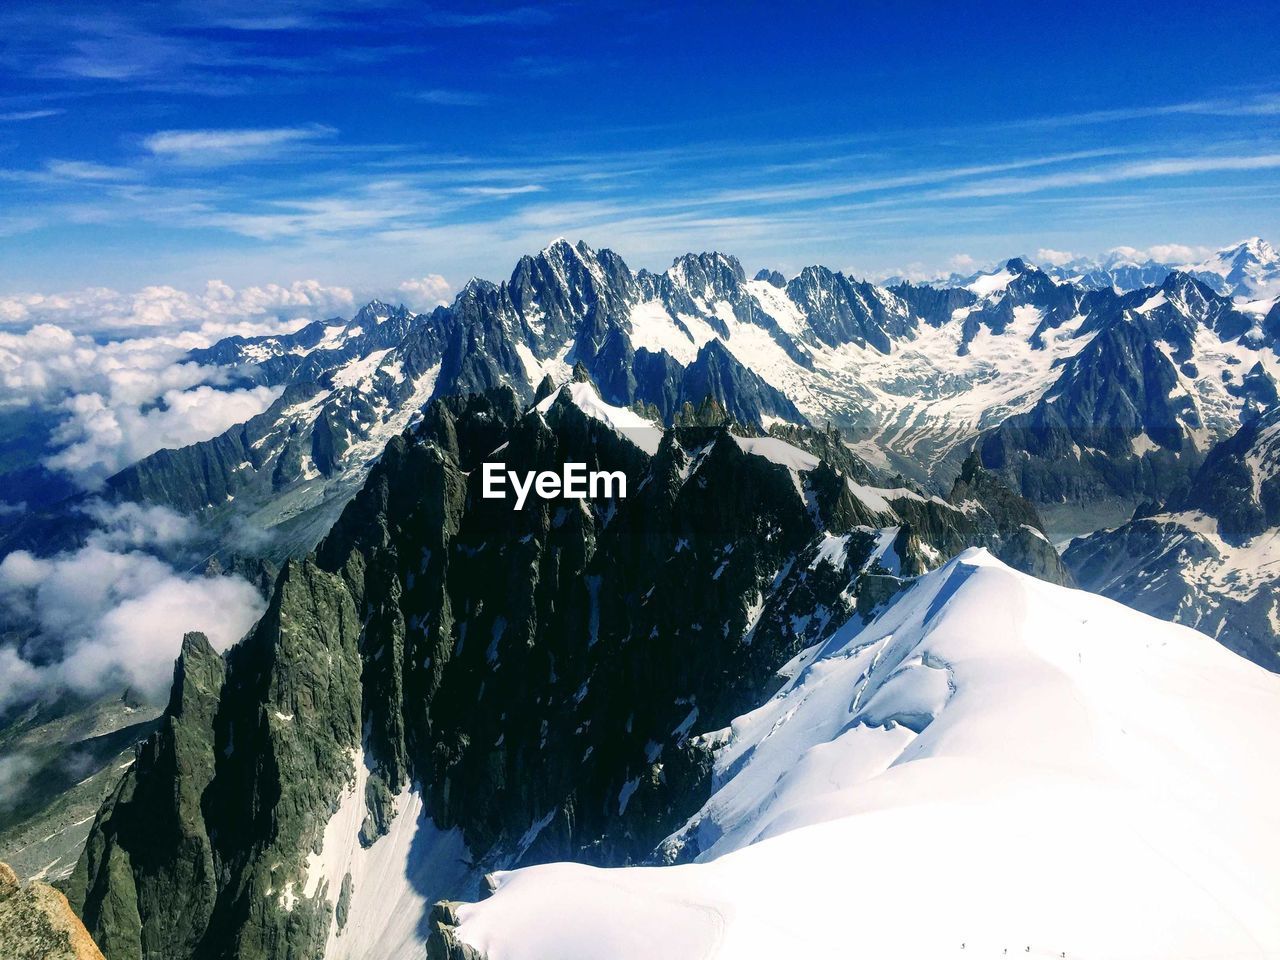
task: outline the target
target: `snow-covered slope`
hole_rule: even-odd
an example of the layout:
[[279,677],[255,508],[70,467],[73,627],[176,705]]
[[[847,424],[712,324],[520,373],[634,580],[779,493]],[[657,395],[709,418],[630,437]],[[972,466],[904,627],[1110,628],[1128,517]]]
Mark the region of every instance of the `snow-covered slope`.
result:
[[1280,680],[1192,630],[1153,620],[1108,600],[1050,585],[1014,572],[980,551],[969,551],[918,583],[866,629],[847,628],[796,659],[793,678],[773,698],[710,738],[719,744],[713,797],[665,847],[672,856],[697,861],[666,867],[604,870],[556,863],[498,874],[492,898],[459,908],[458,936],[494,960],[630,958],[917,957],[1271,957],[1280,953],[1280,819],[1273,800],[1280,785],[1272,735],[1280,721]]
[[611,405],[603,401],[594,385],[587,381],[575,381],[558,388],[537,404],[535,408],[541,414],[547,414],[560,398],[575,406],[590,418],[605,424],[651,456],[657,452],[663,433],[662,425],[646,419],[630,409]]
[[439,831],[424,810],[421,792],[416,785],[403,788],[391,801],[394,813],[388,832],[367,845],[361,837],[367,812],[365,796],[370,774],[366,756],[353,750],[354,781],[343,791],[338,809],[326,824],[320,849],[308,855],[306,879],[300,891],[290,884],[280,894],[280,903],[291,911],[299,899],[325,895],[334,903],[343,903],[342,916],[330,925],[324,960],[362,960],[373,957],[409,958],[422,956],[420,918],[433,899],[443,891],[461,886],[470,869],[471,856],[458,830]]
[[1273,400],[1269,411],[1251,420],[1232,437],[1214,446],[1186,492],[1157,508],[1151,507],[1115,529],[1100,531],[1072,543],[1063,556],[1082,586],[1156,616],[1188,625],[1217,638],[1228,647],[1274,670],[1280,669],[1280,408]]
[[[1056,278],[1091,289],[1113,289],[1123,292],[1160,285],[1171,271],[1179,271],[1190,274],[1220,294],[1245,302],[1280,296],[1280,254],[1265,240],[1255,236],[1221,248],[1205,259],[1197,261],[1156,260],[1130,247],[1118,247],[1101,256],[1075,258],[1065,263],[1045,264],[1042,269]],[[957,285],[973,282],[982,276],[968,278],[952,277],[938,284]]]
[[1186,267],[1191,272],[1222,278],[1217,285],[1218,290],[1246,300],[1280,296],[1280,254],[1265,240],[1255,236],[1221,249],[1205,261]]

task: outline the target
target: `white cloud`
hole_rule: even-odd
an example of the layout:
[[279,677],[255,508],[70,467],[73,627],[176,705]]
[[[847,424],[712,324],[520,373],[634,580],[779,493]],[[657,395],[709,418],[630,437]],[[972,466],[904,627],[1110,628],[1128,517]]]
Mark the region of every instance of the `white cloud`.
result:
[[223,390],[204,384],[188,390],[172,389],[161,395],[158,405],[136,406],[130,403],[114,404],[98,393],[75,394],[61,406],[70,416],[53,432],[52,441],[63,449],[44,461],[51,467],[71,473],[79,483],[91,489],[122,468],[161,449],[174,448],[209,439],[264,411],[283,391],[283,387],[259,387],[237,390]]
[[50,117],[64,113],[63,109],[36,109],[31,110],[0,113],[0,122],[22,122]]
[[22,625],[22,645],[0,647],[0,709],[46,694],[68,690],[92,694],[128,684],[153,699],[162,697],[184,632],[196,629],[205,632],[216,649],[223,650],[244,635],[266,606],[262,598],[248,582],[236,577],[183,573],[154,553],[162,552],[187,568],[196,546],[197,526],[192,520],[164,507],[91,501],[83,510],[99,523],[81,548],[41,558],[26,551],[15,551],[0,561],[0,602],[9,623]]
[[[52,324],[40,324],[23,334],[0,333],[0,409],[36,406],[55,411],[62,417],[49,439],[57,453],[47,460],[51,467],[69,472],[83,485],[91,489],[116,470],[155,450],[207,439],[266,408],[280,390],[264,387],[236,390],[216,389],[228,376],[221,368],[179,362],[190,338],[183,334],[100,343]],[[197,335],[191,346],[204,345],[210,337]]]
[[188,346],[204,346],[218,338],[236,333],[246,336],[280,332],[282,324],[289,319],[350,310],[355,297],[349,288],[324,285],[315,280],[298,281],[286,286],[271,284],[234,289],[220,280],[210,280],[201,292],[184,291],[167,285],[148,286],[128,295],[108,288],[87,288],[69,293],[49,294],[34,293],[0,297],[0,323],[11,328],[46,322],[74,329],[79,333],[133,331],[143,327],[179,329],[193,333]]
[[23,550],[12,553],[0,562],[0,599],[14,614],[27,620],[37,631],[29,646],[39,647],[43,656],[29,659],[11,647],[0,649],[0,709],[48,692],[67,690],[90,694],[128,684],[155,700],[163,696],[184,631],[202,630],[219,651],[240,639],[266,607],[256,589],[242,579],[224,576],[209,577],[180,574],[158,558],[138,551],[118,552],[92,542],[79,550],[41,559]]
[[1064,171],[1050,174],[979,180],[959,187],[936,191],[925,196],[929,199],[969,199],[1020,195],[1050,190],[1099,185],[1129,181],[1194,175],[1204,173],[1280,169],[1280,153],[1251,155],[1174,157],[1132,162],[1091,169]]
[[1137,262],[1155,261],[1160,263],[1187,264],[1202,260],[1212,252],[1209,247],[1178,244],[1156,244],[1144,249],[1123,245],[1111,248],[1107,253],[1109,258]]
[[964,253],[958,253],[950,258],[948,262],[949,266],[956,272],[970,272],[977,268],[978,261],[973,257]]
[[405,305],[417,311],[425,311],[448,303],[452,290],[451,286],[442,275],[429,274],[422,278],[406,280],[399,285],[398,290]]
[[[0,296],[0,327],[27,328],[20,333],[0,329],[0,410],[36,405],[61,415],[50,437],[53,452],[45,464],[71,474],[84,488],[95,489],[109,475],[154,451],[209,439],[266,409],[282,390],[276,386],[229,389],[229,370],[182,361],[187,352],[232,335],[248,337],[289,333],[310,320],[353,314],[356,299],[351,290],[311,280],[235,288],[213,279],[198,293],[158,284],[127,294],[106,288],[89,288],[68,293]],[[414,309],[425,310],[447,301],[451,287],[441,275],[429,274],[399,284],[400,297]]]
[[545,192],[546,188],[539,184],[515,184],[517,185],[460,187],[456,190],[460,195],[468,196],[499,199],[527,194]]
[[[166,286],[149,286],[130,295],[99,287],[63,294],[33,294],[0,298],[0,322],[7,326],[32,325],[22,333],[0,331],[0,409],[36,405],[59,412],[64,418],[50,440],[61,449],[47,462],[70,473],[91,489],[112,472],[155,450],[207,439],[265,409],[280,391],[262,387],[240,390],[214,389],[227,384],[227,370],[181,361],[186,352],[230,335],[255,336],[288,332],[315,317],[351,313],[354,303],[352,291],[308,280],[282,286],[275,284],[235,289],[220,281],[210,281],[198,294]],[[121,331],[146,334],[106,340],[102,334]]]
[[1037,262],[1041,263],[1045,263],[1056,266],[1061,266],[1075,259],[1075,255],[1067,251],[1061,251],[1048,248],[1041,248],[1036,251],[1035,257]]
[[118,403],[142,404],[166,391],[191,387],[221,377],[220,371],[176,362],[185,350],[177,338],[139,338],[100,344],[90,336],[78,335],[61,326],[41,322],[22,334],[0,333],[0,407],[34,404],[54,406],[70,394],[99,393]]
[[203,129],[159,131],[145,138],[143,144],[153,155],[185,164],[202,165],[219,165],[266,157],[311,141],[333,136],[336,132],[333,128],[317,125],[310,126],[255,129]]
[[486,102],[488,98],[485,94],[475,91],[448,89],[428,89],[410,95],[415,99],[435,105],[454,106],[477,106]]
[[94,182],[109,182],[135,179],[136,172],[126,167],[119,167],[81,161],[59,160],[52,160],[46,163],[46,170],[56,177],[67,179]]
[[[29,776],[36,770],[37,764],[33,758],[23,752],[0,756],[0,810],[7,810],[24,791],[29,781]],[[0,649],[0,677],[6,677],[6,654],[12,655],[11,651]]]
[[1207,256],[1211,251],[1205,246],[1196,247],[1180,244],[1157,244],[1148,248],[1147,255],[1152,259],[1163,262],[1178,263],[1187,263],[1199,260]]
[[133,502],[111,503],[94,499],[83,507],[83,512],[95,519],[101,525],[88,537],[88,543],[105,549],[140,548],[151,546],[162,548],[172,548],[191,541],[196,536],[197,528],[192,519],[161,505],[145,505]]

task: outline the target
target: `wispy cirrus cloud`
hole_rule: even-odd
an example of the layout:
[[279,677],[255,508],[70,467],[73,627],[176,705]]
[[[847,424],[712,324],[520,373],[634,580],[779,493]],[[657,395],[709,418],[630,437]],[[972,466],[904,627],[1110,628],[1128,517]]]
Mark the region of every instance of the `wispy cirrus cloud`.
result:
[[1122,182],[1220,172],[1258,171],[1280,168],[1280,152],[1250,155],[1171,157],[1150,159],[1090,169],[1065,171],[1033,176],[984,180],[938,191],[932,195],[935,200],[950,200],[1017,195],[1056,189],[1065,189]]
[[541,25],[553,22],[557,16],[556,4],[533,4],[504,7],[494,4],[492,8],[472,11],[427,11],[422,14],[424,20],[435,26],[460,28],[465,27],[520,26]]
[[471,107],[483,105],[490,99],[487,95],[478,91],[436,88],[416,92],[410,95],[412,99],[435,105],[448,106]]
[[276,156],[310,142],[331,138],[338,132],[332,127],[315,124],[306,126],[265,128],[165,130],[151,134],[143,140],[143,146],[155,157],[190,165],[207,166],[230,164]]
[[46,163],[47,172],[57,178],[95,182],[115,182],[133,180],[138,176],[137,172],[130,168],[83,161],[59,160],[51,160]]
[[21,111],[0,112],[0,123],[16,123],[56,116],[66,112],[61,109],[46,108]]
[[521,184],[506,186],[479,186],[461,187],[457,189],[458,193],[464,196],[469,196],[493,198],[505,198],[528,194],[545,192],[546,188],[539,184]]
[[1207,98],[1189,101],[1069,113],[1051,116],[1034,117],[1007,124],[991,125],[1006,127],[1012,126],[1048,128],[1092,125],[1178,116],[1237,117],[1271,116],[1280,114],[1280,93],[1268,92],[1234,97]]

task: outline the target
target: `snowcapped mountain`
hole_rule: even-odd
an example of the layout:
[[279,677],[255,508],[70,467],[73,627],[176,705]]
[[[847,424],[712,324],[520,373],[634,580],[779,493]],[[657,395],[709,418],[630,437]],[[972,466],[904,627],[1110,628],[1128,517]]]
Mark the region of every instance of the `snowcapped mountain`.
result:
[[1122,292],[1161,285],[1170,272],[1177,271],[1189,274],[1221,295],[1248,302],[1280,296],[1280,256],[1270,244],[1258,237],[1252,237],[1216,251],[1211,257],[1199,262],[1180,262],[1140,259],[1136,251],[1122,248],[1099,258],[1077,258],[1061,265],[1045,265],[1043,269],[1055,278],[1091,289],[1113,289]]
[[1159,288],[1141,290],[1118,297],[1114,311],[1102,324],[1083,322],[1079,332],[1085,346],[1063,362],[1055,382],[1028,411],[1010,418],[978,441],[984,464],[1012,478],[1024,493],[1039,503],[1094,504],[1094,511],[1077,529],[1097,529],[1101,507],[1110,500],[1121,515],[1129,513],[1137,500],[1163,498],[1186,487],[1191,474],[1215,440],[1232,434],[1242,419],[1274,396],[1277,372],[1276,335],[1280,330],[1280,308],[1263,318],[1243,312],[1187,274],[1172,273]]
[[1025,577],[975,549],[920,580],[870,625],[841,627],[791,661],[782,690],[723,729],[700,738],[714,754],[711,799],[660,847],[678,865],[604,871],[581,864],[555,863],[495,874],[488,900],[438,907],[430,957],[583,960],[587,958],[845,956],[852,950],[875,958],[1157,956],[1166,958],[1270,956],[1280,950],[1280,838],[1271,804],[1278,781],[1271,732],[1280,721],[1280,678],[1238,658],[1200,633],[1152,619],[1114,603]]
[[1184,269],[1198,275],[1211,275],[1221,279],[1215,287],[1219,292],[1247,300],[1273,298],[1280,294],[1280,255],[1269,243],[1258,237],[1252,237],[1237,244],[1220,249],[1210,259]]
[[[1137,289],[1158,286],[1178,267],[1171,263],[1147,259],[1137,259],[1130,250],[1112,251],[1101,257],[1077,258],[1060,265],[1044,264],[1043,269],[1057,279],[1091,289],[1113,289],[1119,292],[1130,292]],[[1216,282],[1216,277],[1196,275],[1203,282]]]
[[1267,412],[1250,420],[1236,435],[1214,447],[1185,493],[1160,507],[1152,505],[1121,526],[1073,542],[1063,556],[1082,586],[1162,618],[1197,628],[1260,664],[1280,670],[1280,492],[1280,410],[1273,392]]
[[789,280],[764,270],[750,281],[736,259],[722,253],[684,255],[663,273],[632,272],[616,254],[561,240],[520,261],[505,283],[472,280],[451,305],[420,316],[375,301],[349,321],[317,322],[290,336],[224,340],[190,359],[225,366],[233,382],[274,385],[284,392],[265,413],[207,442],[150,456],[108,481],[117,498],[158,502],[199,514],[208,530],[272,529],[276,557],[304,550],[316,542],[360,484],[388,439],[411,425],[429,400],[507,385],[526,402],[544,378],[563,383],[573,363],[583,363],[609,404],[635,407],[668,424],[712,395],[738,422],[764,428],[781,423],[835,424],[865,460],[944,490],[978,438],[985,462],[1041,504],[1112,505],[1115,517],[1183,485],[1211,442],[1234,431],[1255,387],[1275,374],[1280,307],[1244,309],[1185,274],[1168,275],[1161,285],[1124,294],[1063,283],[1020,259],[956,288],[868,284],[815,265]]
[[[313,556],[284,565],[265,615],[247,638],[220,657],[200,634],[186,637],[166,715],[99,813],[67,891],[107,957],[300,956],[422,956],[432,901],[472,894],[485,871],[561,858],[614,866],[646,857],[704,804],[712,788],[712,754],[694,734],[722,727],[758,701],[780,669],[835,631],[863,624],[918,576],[977,544],[1021,567],[1061,581],[1067,577],[1031,506],[970,459],[947,497],[935,496],[864,463],[832,432],[790,426],[770,435],[733,425],[715,401],[668,429],[604,398],[580,365],[570,381],[523,404],[511,387],[434,401],[411,433],[395,437]],[[483,498],[481,462],[499,458],[512,470],[555,469],[568,461],[626,475],[628,492],[584,500],[537,498],[517,512],[507,500]]]

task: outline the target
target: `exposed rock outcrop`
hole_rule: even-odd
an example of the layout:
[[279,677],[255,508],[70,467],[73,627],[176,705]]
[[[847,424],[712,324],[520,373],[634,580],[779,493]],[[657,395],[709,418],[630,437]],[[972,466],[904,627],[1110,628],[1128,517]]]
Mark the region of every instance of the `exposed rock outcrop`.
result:
[[8,865],[0,862],[0,955],[7,960],[103,960],[103,955],[61,892],[39,881],[22,882]]

